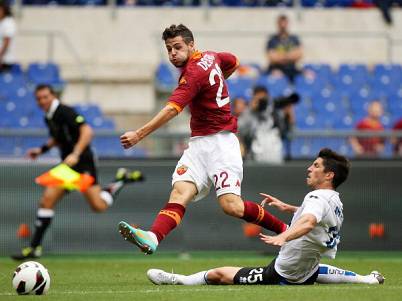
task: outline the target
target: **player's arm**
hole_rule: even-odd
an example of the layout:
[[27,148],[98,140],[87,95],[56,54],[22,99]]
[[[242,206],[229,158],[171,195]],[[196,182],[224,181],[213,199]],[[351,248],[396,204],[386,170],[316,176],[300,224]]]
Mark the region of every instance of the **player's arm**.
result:
[[177,107],[172,103],[169,102],[164,108],[147,123],[139,129],[135,131],[129,131],[125,133],[120,137],[120,141],[123,147],[127,149],[135,145],[147,136],[157,129],[161,127],[173,118],[180,112],[178,106]]
[[292,213],[292,214],[296,212],[299,207],[288,204],[270,195],[264,193],[260,193],[260,195],[264,197],[263,202],[262,200],[261,205],[263,208],[265,204],[269,204],[267,205],[274,207],[283,212]]
[[238,67],[239,67],[240,63],[238,58],[234,55],[230,53],[224,52],[219,52],[218,55],[221,61],[221,68],[223,75],[225,79],[229,78]]
[[34,148],[28,149],[27,154],[28,157],[34,160],[35,159],[40,155],[41,155],[47,152],[53,147],[57,144],[54,138],[49,138],[47,142],[45,143],[40,147],[36,147]]
[[9,47],[11,40],[11,38],[9,37],[4,37],[2,42],[2,47],[0,49],[0,64],[3,60],[3,58]]
[[289,51],[286,55],[286,59],[291,62],[297,62],[301,59],[303,55],[303,51],[301,46],[299,46]]
[[287,242],[298,238],[310,232],[317,224],[317,220],[316,216],[310,213],[304,214],[284,232],[276,236],[271,236],[260,234],[261,240],[268,244],[278,246],[283,246]]
[[80,156],[85,149],[90,143],[93,137],[93,131],[91,127],[87,124],[86,125],[85,123],[80,125],[79,130],[79,137],[77,142],[74,147],[72,152],[64,159],[64,163],[65,163],[70,166],[73,166],[78,163]]
[[79,157],[86,148],[88,147],[92,140],[94,135],[93,130],[88,124],[82,124],[79,129],[79,137],[77,142],[75,145],[72,153]]

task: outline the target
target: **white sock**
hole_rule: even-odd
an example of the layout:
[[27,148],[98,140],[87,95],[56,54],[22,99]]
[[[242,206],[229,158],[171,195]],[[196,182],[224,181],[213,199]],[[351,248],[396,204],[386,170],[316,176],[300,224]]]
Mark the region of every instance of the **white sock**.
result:
[[207,284],[206,279],[206,275],[208,271],[202,271],[188,276],[184,275],[176,274],[177,284],[186,285],[205,285]]
[[318,283],[330,284],[343,283],[353,283],[374,284],[378,284],[378,281],[371,275],[360,275],[350,271],[345,270],[332,266],[324,264],[319,264],[319,272],[318,277],[316,281]]
[[103,201],[108,205],[108,207],[112,206],[113,202],[113,198],[111,194],[108,192],[104,190],[103,189],[100,193],[100,196]]
[[158,246],[159,243],[157,237],[153,232],[149,231],[147,231],[147,232],[155,244]]

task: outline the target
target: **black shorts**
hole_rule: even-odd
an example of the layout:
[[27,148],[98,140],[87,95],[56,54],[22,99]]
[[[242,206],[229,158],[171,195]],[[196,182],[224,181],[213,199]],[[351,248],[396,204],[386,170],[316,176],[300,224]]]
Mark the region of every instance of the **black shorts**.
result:
[[309,278],[305,282],[296,284],[289,282],[283,277],[278,274],[274,268],[276,259],[276,257],[268,266],[264,267],[254,267],[256,268],[249,267],[245,267],[239,270],[234,277],[234,284],[243,284],[250,285],[254,284],[259,285],[309,285],[314,284],[318,276],[318,270]]
[[95,164],[94,159],[90,157],[84,157],[86,158],[81,158],[79,162],[74,166],[73,165],[72,169],[80,173],[85,173],[90,175],[93,176],[95,181],[94,182],[92,185],[96,185],[98,183],[97,178],[97,170]]

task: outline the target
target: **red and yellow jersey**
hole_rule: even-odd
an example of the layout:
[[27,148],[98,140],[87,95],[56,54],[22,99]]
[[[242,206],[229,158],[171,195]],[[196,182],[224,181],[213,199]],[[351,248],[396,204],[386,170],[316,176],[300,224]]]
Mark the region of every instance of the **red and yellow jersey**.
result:
[[191,136],[204,136],[209,135],[223,131],[237,132],[237,118],[231,114],[230,100],[227,85],[225,80],[238,66],[238,61],[236,57],[229,53],[218,53],[210,51],[205,52],[195,52],[183,69],[179,81],[178,86],[173,92],[168,101],[168,104],[176,108],[179,112],[183,110],[185,106],[189,105],[191,116],[191,120],[190,124],[191,130]]
[[[365,153],[368,154],[372,153],[376,153],[376,145],[378,144],[382,144],[384,143],[384,139],[380,137],[369,137],[365,138],[360,138],[358,139],[363,148]],[[372,120],[368,118],[365,118],[356,124],[356,129],[363,131],[367,130],[368,131],[382,131],[385,129],[384,128],[380,121]]]

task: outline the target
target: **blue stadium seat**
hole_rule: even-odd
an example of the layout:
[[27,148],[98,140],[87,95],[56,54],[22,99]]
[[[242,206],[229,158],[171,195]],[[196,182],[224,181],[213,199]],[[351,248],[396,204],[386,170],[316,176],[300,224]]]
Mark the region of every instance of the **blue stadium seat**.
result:
[[307,130],[318,129],[323,129],[328,128],[332,126],[329,122],[329,120],[324,116],[320,116],[316,114],[311,114],[311,113],[307,115],[302,115],[300,116],[296,115],[296,127],[299,129],[303,130],[303,129]]
[[401,65],[397,64],[377,64],[376,66],[375,64],[373,71],[373,75],[374,77],[379,78],[382,76],[388,76],[392,78],[396,78],[400,80],[401,80],[402,76],[402,69]]
[[353,129],[355,125],[355,121],[352,114],[345,114],[345,115],[337,116],[334,120],[333,124],[333,128],[337,130],[344,130]]
[[316,76],[327,80],[327,81],[333,76],[331,68],[329,64],[305,64],[303,68],[304,71],[310,71],[316,74]]
[[317,76],[315,77],[307,77],[303,75],[298,75],[295,79],[295,90],[301,95],[311,93],[309,94],[314,94],[319,92],[323,88],[327,86],[327,80],[323,78]]
[[292,158],[305,158],[314,156],[314,154],[312,150],[312,146],[311,139],[303,138],[296,138],[292,140],[291,145],[291,150]]
[[255,85],[260,85],[264,86],[268,89],[270,96],[274,98],[290,94],[292,91],[292,89],[288,80],[285,76],[264,75],[260,77],[256,81]]
[[143,148],[139,147],[132,148],[128,150],[124,150],[121,145],[118,137],[95,137],[93,144],[92,144],[95,150],[97,155],[103,157],[130,157],[143,158],[147,157],[147,153]]
[[321,6],[321,2],[318,0],[302,0],[301,2],[302,6],[307,7],[312,7]]
[[94,129],[104,129],[113,130],[115,129],[115,125],[113,120],[109,118],[105,118],[105,117],[100,116],[94,118],[88,122]]
[[254,81],[252,78],[248,77],[240,76],[236,76],[238,77],[229,78],[227,81],[228,88],[229,90],[229,94],[232,100],[235,98],[240,97],[245,98],[243,99],[250,100],[252,97],[252,90],[254,85]]
[[160,90],[165,90],[169,91],[173,89],[177,84],[179,74],[177,70],[173,69],[168,63],[164,62],[161,62],[163,63],[160,63],[156,71],[155,78],[156,87]]
[[57,90],[62,90],[65,84],[65,82],[61,79],[59,69],[57,65],[52,63],[33,63],[29,65],[26,73],[28,78],[32,83],[36,85],[41,84],[48,84],[53,86]]
[[388,104],[387,108],[388,110],[393,116],[402,117],[402,96],[397,95],[399,94],[393,94],[395,95],[391,95],[388,100]]

